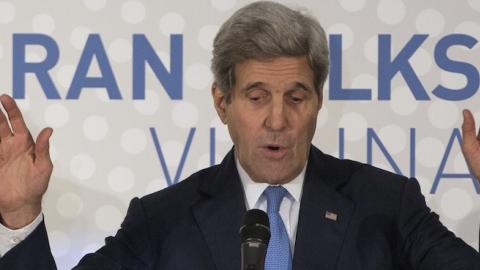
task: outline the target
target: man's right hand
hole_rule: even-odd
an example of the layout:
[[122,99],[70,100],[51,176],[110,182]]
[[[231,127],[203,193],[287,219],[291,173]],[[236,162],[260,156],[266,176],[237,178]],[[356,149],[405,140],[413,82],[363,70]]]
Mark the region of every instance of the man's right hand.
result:
[[43,195],[47,189],[53,166],[49,153],[49,139],[53,131],[51,128],[44,128],[39,134],[35,143],[25,123],[21,113],[15,101],[9,95],[1,95],[0,101],[7,114],[0,111],[0,220],[3,225],[11,229],[16,229],[24,227],[33,221],[41,211],[41,203]]

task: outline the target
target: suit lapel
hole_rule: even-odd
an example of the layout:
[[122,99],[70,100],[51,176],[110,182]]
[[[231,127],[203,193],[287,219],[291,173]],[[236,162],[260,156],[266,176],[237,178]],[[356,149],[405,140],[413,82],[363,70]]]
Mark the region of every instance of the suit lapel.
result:
[[195,205],[192,210],[199,227],[203,234],[212,255],[217,270],[240,269],[240,239],[238,234],[246,209],[243,191],[235,164],[235,159],[232,149],[227,155],[220,166],[218,174],[212,179],[206,179],[200,187],[200,191],[206,195],[206,199]]
[[293,269],[301,270],[316,269],[335,269],[336,263],[349,222],[351,216],[354,210],[354,203],[341,195],[335,190],[347,179],[346,175],[342,175],[346,168],[336,168],[334,164],[327,164],[327,159],[319,150],[312,146],[306,173],[301,202],[295,247],[293,262]]

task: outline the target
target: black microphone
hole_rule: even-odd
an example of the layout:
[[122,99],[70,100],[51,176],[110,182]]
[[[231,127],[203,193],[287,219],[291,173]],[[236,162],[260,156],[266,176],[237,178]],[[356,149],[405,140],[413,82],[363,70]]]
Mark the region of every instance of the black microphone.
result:
[[265,258],[270,237],[269,219],[267,215],[264,211],[257,209],[253,209],[246,212],[244,220],[239,232],[241,240],[241,259],[242,261],[241,270],[264,270]]

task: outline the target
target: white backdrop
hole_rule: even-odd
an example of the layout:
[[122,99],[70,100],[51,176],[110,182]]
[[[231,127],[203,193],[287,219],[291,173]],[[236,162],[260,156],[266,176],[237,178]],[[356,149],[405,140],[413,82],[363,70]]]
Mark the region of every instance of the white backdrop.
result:
[[[27,45],[25,59],[14,59],[13,48],[14,36],[23,33],[44,34],[58,45],[59,57],[48,72],[61,99],[48,98],[37,77],[27,73],[25,84],[25,97],[17,99],[35,136],[41,128],[48,125],[54,128],[51,152],[55,166],[49,189],[44,201],[44,211],[53,253],[60,269],[70,268],[86,253],[96,250],[103,242],[104,237],[115,233],[124,217],[130,199],[164,188],[176,178],[182,179],[199,169],[210,165],[212,158],[217,164],[232,145],[228,133],[215,114],[210,95],[211,74],[209,69],[212,40],[219,27],[235,10],[252,1],[238,0],[166,1],[110,0],[55,1],[4,1],[0,2],[0,87],[2,93],[12,94],[14,62],[41,62],[52,55],[52,51],[37,45]],[[336,56],[343,56],[341,72],[332,72],[342,77],[342,88],[370,88],[371,97],[366,100],[333,100],[339,86],[324,88],[324,106],[320,113],[314,144],[327,153],[367,162],[369,153],[374,165],[393,171],[392,160],[403,174],[418,177],[429,206],[441,216],[442,222],[473,247],[478,247],[479,197],[471,179],[464,176],[440,177],[434,194],[430,193],[438,174],[468,174],[454,130],[461,126],[461,109],[471,108],[480,121],[476,76],[480,67],[480,46],[476,42],[480,37],[480,0],[461,1],[334,0],[312,1],[281,1],[295,7],[304,7],[320,21],[329,34],[340,34],[343,42],[342,50],[336,47]],[[133,34],[144,34],[168,70],[170,66],[170,34],[181,34],[183,62],[175,55],[172,63],[181,64],[182,98],[173,101],[150,69],[146,73],[146,95],[144,99],[134,100],[132,86]],[[100,37],[122,98],[115,100],[110,99],[105,88],[84,88],[77,99],[66,99],[88,37],[93,32]],[[417,100],[408,86],[414,80],[397,74],[391,81],[392,94],[390,100],[378,100],[378,80],[379,58],[386,59],[386,51],[379,54],[379,34],[388,34],[391,39],[391,59],[395,58],[415,34],[429,34],[408,59],[416,76],[424,88],[429,100]],[[449,71],[442,63],[441,41],[461,40],[451,36],[456,33],[468,36],[473,46],[457,45],[448,48],[447,58],[469,64]],[[454,101],[435,96],[431,91],[438,85],[453,89],[465,88],[470,83],[471,92],[469,97]],[[88,76],[103,76],[95,59],[90,66]],[[162,169],[154,138],[159,142],[166,168]],[[461,90],[451,90],[449,97],[460,97]],[[459,74],[466,70],[475,71],[466,75]],[[440,168],[442,157],[446,162],[444,168]],[[185,147],[183,166],[179,167]]]

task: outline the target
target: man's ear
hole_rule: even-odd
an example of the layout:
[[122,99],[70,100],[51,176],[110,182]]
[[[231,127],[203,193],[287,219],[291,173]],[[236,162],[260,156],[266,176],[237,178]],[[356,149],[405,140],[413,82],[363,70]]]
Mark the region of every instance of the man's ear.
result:
[[212,85],[211,91],[215,108],[218,115],[221,120],[225,125],[226,123],[226,97],[222,90],[219,88],[216,82],[215,81]]
[[320,111],[321,107],[322,109],[323,101],[323,93],[319,93],[318,100],[319,104],[318,102],[318,111]]

